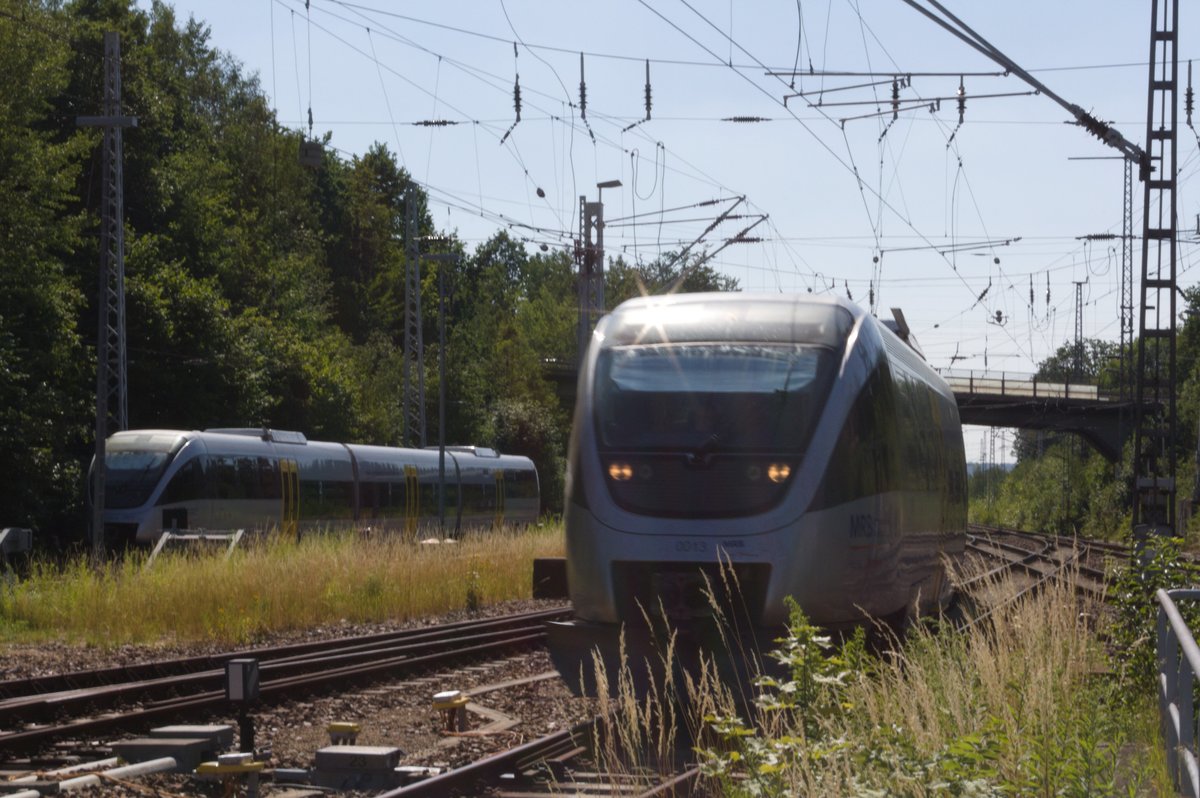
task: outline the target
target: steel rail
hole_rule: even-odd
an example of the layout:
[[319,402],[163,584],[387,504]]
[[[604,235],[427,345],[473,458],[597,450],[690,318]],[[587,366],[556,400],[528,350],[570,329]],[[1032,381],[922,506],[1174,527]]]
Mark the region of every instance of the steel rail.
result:
[[[586,796],[604,795],[631,798],[666,798],[693,794],[700,774],[699,768],[693,765],[680,773],[663,775],[659,783],[647,785],[642,777],[632,778],[626,774],[580,773],[587,781],[574,781],[568,763],[587,753],[595,734],[602,733],[615,717],[601,715],[559,731],[419,782],[383,793],[375,798],[441,798],[448,796],[494,795],[498,798],[528,798],[541,793],[538,788],[543,787],[547,795]],[[537,776],[552,772],[556,778],[544,781]]]
[[[452,648],[446,640],[440,648],[432,644],[424,646],[425,652],[397,653],[367,662],[347,661],[329,657],[323,658],[324,670],[291,675],[286,669],[264,670],[259,694],[263,700],[286,699],[332,687],[380,678],[411,675],[471,658],[492,657],[518,650],[527,650],[543,644],[546,633],[543,625],[523,626],[505,633],[493,630],[478,637],[460,635],[454,638]],[[163,718],[214,711],[227,706],[223,687],[175,697],[152,700],[137,708],[0,734],[0,751],[24,749],[66,736],[92,734],[113,729],[134,727]]]
[[151,662],[4,681],[0,681],[0,696],[7,698],[67,691],[197,672],[220,668],[230,659],[253,658],[261,662],[276,661],[321,651],[338,650],[347,651],[357,647],[392,641],[418,640],[458,630],[500,627],[518,620],[533,622],[563,618],[570,610],[564,607],[478,620],[457,621],[452,623],[316,641],[250,648],[215,654],[159,660]]

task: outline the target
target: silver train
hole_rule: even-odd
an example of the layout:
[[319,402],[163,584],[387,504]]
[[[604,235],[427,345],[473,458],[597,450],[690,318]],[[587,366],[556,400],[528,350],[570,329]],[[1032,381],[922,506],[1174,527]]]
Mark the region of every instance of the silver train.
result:
[[748,628],[777,628],[788,620],[785,597],[792,596],[811,620],[830,629],[865,623],[866,618],[896,620],[945,606],[951,593],[943,556],[961,551],[965,541],[967,496],[964,449],[956,400],[944,381],[926,364],[901,322],[885,324],[852,303],[809,295],[725,294],[646,297],[625,302],[598,324],[581,370],[569,453],[565,515],[568,588],[577,618],[551,627],[551,653],[569,682],[589,666],[594,646],[610,661],[623,625],[627,645],[643,618],[661,616],[682,632],[713,613],[708,595],[721,593],[731,571],[738,586],[727,590]]
[[261,429],[212,429],[204,431],[142,430],[118,432],[107,439],[104,518],[105,538],[109,545],[151,544],[167,529],[276,529],[295,537],[307,530],[345,524],[410,535],[440,527],[450,535],[465,527],[535,522],[540,511],[539,476],[528,457],[498,455],[494,450],[475,447],[446,447],[444,512],[439,503],[439,454],[437,449],[408,449],[306,440],[303,433]]

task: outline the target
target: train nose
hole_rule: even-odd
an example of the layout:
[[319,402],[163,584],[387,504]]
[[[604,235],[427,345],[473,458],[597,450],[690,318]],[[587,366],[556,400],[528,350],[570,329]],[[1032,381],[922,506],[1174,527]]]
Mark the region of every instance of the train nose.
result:
[[682,625],[704,618],[721,618],[731,621],[756,625],[761,623],[771,568],[767,563],[709,563],[677,562],[615,562],[612,566],[614,594],[617,604],[617,617],[629,619],[647,616],[664,619],[669,623]]

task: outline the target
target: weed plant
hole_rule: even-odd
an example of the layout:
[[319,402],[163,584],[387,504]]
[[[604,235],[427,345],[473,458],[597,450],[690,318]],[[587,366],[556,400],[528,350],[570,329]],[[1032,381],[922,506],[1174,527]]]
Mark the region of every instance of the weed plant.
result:
[[422,544],[391,536],[364,537],[353,533],[308,535],[297,544],[271,536],[245,544],[229,558],[180,554],[161,556],[147,568],[145,553],[133,553],[96,571],[83,556],[64,565],[35,561],[27,579],[0,587],[0,642],[33,642],[52,640],[108,646],[130,643],[209,642],[223,645],[248,643],[270,633],[345,623],[411,619],[461,609],[477,610],[486,605],[530,596],[531,564],[535,557],[561,555],[561,527],[554,524],[536,528],[473,532],[452,543]]
[[[880,656],[867,655],[862,633],[838,642],[816,627],[793,604],[788,631],[771,655],[783,666],[784,676],[757,678],[757,694],[749,707],[731,699],[734,691],[700,677],[681,685],[668,683],[643,698],[631,694],[626,683],[601,705],[636,709],[625,722],[624,738],[605,749],[604,764],[638,762],[638,751],[651,751],[673,732],[660,726],[673,718],[690,730],[708,794],[740,796],[1025,796],[1093,796],[1171,794],[1157,736],[1152,693],[1139,693],[1131,700],[1127,684],[1107,669],[1108,659],[1070,582],[1064,579],[1007,605],[991,618],[962,630],[917,625],[903,644]],[[687,696],[675,709],[650,706],[670,702],[670,695]]]

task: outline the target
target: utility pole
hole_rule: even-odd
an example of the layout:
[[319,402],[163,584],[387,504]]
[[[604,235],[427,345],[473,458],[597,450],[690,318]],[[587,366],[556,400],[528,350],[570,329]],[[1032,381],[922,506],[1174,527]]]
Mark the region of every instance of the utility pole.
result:
[[103,131],[102,156],[101,246],[98,284],[97,371],[96,407],[91,534],[93,561],[98,563],[103,559],[105,546],[103,520],[105,501],[105,471],[106,441],[110,427],[116,432],[128,428],[124,277],[123,195],[123,127],[136,127],[136,117],[121,115],[120,38],[117,32],[105,32],[104,37],[103,112],[102,116],[82,116],[77,118],[77,126],[101,127]]
[[1176,499],[1174,442],[1176,422],[1176,210],[1178,50],[1178,0],[1152,0],[1152,19],[1146,136],[1149,171],[1144,180],[1144,210],[1138,350],[1134,467],[1136,481],[1133,514],[1134,546],[1144,546],[1150,537],[1175,535]]
[[1132,245],[1133,233],[1133,160],[1125,159],[1122,247],[1122,263],[1120,299],[1119,398],[1122,403],[1130,399],[1131,390],[1133,331],[1133,249]]
[[1080,281],[1073,281],[1075,288],[1075,333],[1072,372],[1072,380],[1078,383],[1082,382],[1084,375],[1084,352],[1082,287],[1088,283],[1087,279]]
[[576,258],[578,265],[578,283],[577,365],[582,368],[592,330],[596,322],[605,312],[604,283],[603,205],[601,192],[605,188],[616,188],[622,185],[621,180],[609,180],[597,184],[600,198],[595,202],[588,202],[585,196],[580,196],[580,236],[576,248]]
[[406,248],[404,345],[402,414],[403,418],[403,445],[422,449],[426,445],[425,422],[424,353],[422,328],[420,262],[418,235],[417,189],[411,183],[406,192],[405,204],[406,216]]
[[437,262],[438,275],[439,312],[438,323],[439,348],[438,353],[439,375],[438,416],[438,463],[439,479],[438,504],[439,534],[444,535],[445,525],[446,493],[446,480],[445,449],[446,445],[445,420],[446,413],[445,409],[447,389],[445,347],[445,306],[446,298],[445,273],[448,265],[458,263],[458,255],[453,253],[425,254],[422,259]]

